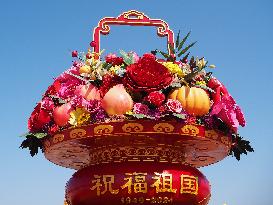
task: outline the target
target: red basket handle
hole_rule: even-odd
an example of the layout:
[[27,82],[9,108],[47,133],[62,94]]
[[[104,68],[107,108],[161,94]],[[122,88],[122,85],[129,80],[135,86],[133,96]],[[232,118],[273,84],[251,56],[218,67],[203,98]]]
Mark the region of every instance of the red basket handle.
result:
[[121,25],[140,26],[153,26],[157,27],[157,35],[161,37],[167,36],[168,47],[168,51],[170,55],[174,57],[174,52],[173,54],[169,46],[170,43],[173,47],[174,45],[174,36],[173,32],[170,28],[169,30],[169,25],[164,21],[160,19],[151,19],[143,13],[135,10],[131,10],[123,13],[116,18],[112,17],[106,17],[100,20],[97,27],[94,28],[93,35],[93,39],[96,43],[96,45],[94,48],[94,52],[99,53],[100,51],[100,34],[106,35],[110,33],[110,29],[109,25]]

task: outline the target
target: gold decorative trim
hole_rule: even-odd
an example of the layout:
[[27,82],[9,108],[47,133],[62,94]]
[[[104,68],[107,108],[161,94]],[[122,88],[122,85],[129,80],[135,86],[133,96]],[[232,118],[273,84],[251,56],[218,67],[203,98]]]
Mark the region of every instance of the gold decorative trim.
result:
[[95,127],[94,130],[94,135],[112,134],[110,133],[112,133],[114,129],[112,125],[99,125]]
[[168,133],[173,132],[174,128],[174,126],[168,123],[160,123],[156,124],[153,128],[155,132],[159,132]]
[[70,131],[70,135],[69,133],[70,138],[74,139],[75,138],[81,138],[85,136],[86,135],[86,131],[83,129],[72,129],[74,130]]
[[[126,19],[143,19],[144,17],[144,13],[132,10],[131,11],[125,12],[120,16],[124,15],[122,16]],[[131,18],[131,16],[135,17],[136,18]]]
[[75,169],[79,169],[86,166],[97,164],[130,161],[148,161],[155,162],[187,164],[191,166],[198,167],[205,166],[221,160],[228,155],[231,143],[231,137],[222,135],[215,130],[208,130],[203,126],[191,124],[187,125],[172,121],[163,121],[159,122],[153,121],[137,120],[139,121],[116,122],[97,124],[69,129],[63,131],[43,140],[45,154],[46,158],[55,163],[65,167],[69,167]]
[[190,136],[197,136],[199,134],[199,130],[198,127],[191,125],[186,125],[182,127],[181,130],[183,134],[186,134]]
[[126,123],[128,124],[124,124],[122,128],[123,131],[127,133],[133,133],[133,132],[137,133],[142,132],[144,128],[143,125],[142,125],[139,123]]
[[216,140],[218,137],[218,135],[216,131],[214,130],[206,130],[205,133],[205,137],[210,138]]
[[182,151],[175,148],[175,146],[165,146],[160,146],[153,147],[149,146],[123,146],[109,147],[105,148],[105,147],[98,148],[94,150],[89,154],[90,160],[90,165],[115,162],[136,161],[162,162],[177,163],[181,163],[185,162],[185,155]]
[[230,141],[229,141],[228,137],[224,136],[221,137],[221,142],[222,142],[226,145],[230,145]]
[[59,142],[62,142],[64,139],[64,135],[62,134],[57,134],[53,136],[53,143],[55,144]]

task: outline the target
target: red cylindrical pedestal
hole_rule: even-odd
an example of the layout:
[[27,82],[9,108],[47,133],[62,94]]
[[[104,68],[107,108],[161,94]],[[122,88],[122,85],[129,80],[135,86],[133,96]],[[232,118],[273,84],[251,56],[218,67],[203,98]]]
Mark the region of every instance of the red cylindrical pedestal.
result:
[[69,205],[96,205],[141,204],[145,205],[152,204],[194,205],[205,205],[208,203],[210,196],[210,186],[208,181],[204,175],[197,169],[186,165],[167,164],[163,164],[144,162],[130,162],[126,163],[117,163],[92,166],[77,171],[69,181],[66,188],[66,198]]

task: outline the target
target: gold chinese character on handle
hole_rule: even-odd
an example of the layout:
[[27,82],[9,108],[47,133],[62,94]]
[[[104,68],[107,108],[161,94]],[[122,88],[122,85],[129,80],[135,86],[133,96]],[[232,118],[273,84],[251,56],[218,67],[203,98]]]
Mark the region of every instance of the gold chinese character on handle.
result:
[[[106,192],[110,192],[112,194],[118,194],[119,192],[119,190],[118,189],[114,190],[112,186],[114,184],[114,180],[115,176],[113,175],[103,175],[102,177],[98,175],[94,175],[95,180],[92,180],[92,184],[94,184],[95,185],[91,187],[91,190],[96,190],[97,192],[97,196],[99,196],[105,194]],[[102,188],[103,186],[103,192],[102,190],[101,186]]]
[[181,187],[180,192],[181,194],[186,193],[197,195],[198,193],[198,177],[187,175],[181,175]]
[[133,189],[134,193],[147,193],[147,186],[146,177],[147,173],[139,173],[133,172],[135,173],[128,173],[124,174],[127,176],[123,179],[127,181],[125,184],[121,186],[122,189],[127,188],[128,190],[128,194],[131,194]]
[[155,171],[155,176],[153,177],[152,178],[156,180],[151,186],[151,187],[155,187],[156,191],[156,193],[165,192],[177,193],[177,189],[173,189],[172,178],[172,174],[162,173],[163,174],[157,173]]

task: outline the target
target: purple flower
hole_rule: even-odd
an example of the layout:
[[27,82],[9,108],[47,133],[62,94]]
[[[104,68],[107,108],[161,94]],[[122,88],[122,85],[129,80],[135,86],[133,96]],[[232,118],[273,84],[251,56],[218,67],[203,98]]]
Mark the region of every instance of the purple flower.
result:
[[99,109],[95,114],[94,116],[94,120],[99,122],[104,121],[105,121],[106,117],[107,119],[107,114],[103,109]]
[[84,106],[90,113],[94,113],[98,111],[99,109],[99,111],[102,110],[101,103],[99,100],[88,100],[90,101],[85,100],[84,102]]
[[149,116],[157,120],[160,119],[161,115],[162,117],[160,110],[156,109],[152,110],[151,109],[148,113]]
[[212,116],[211,115],[207,115],[202,119],[204,119],[204,123],[207,128],[212,129],[214,124],[214,121]]
[[137,114],[142,114],[146,115],[149,111],[149,109],[147,105],[140,103],[135,103],[133,108],[133,112]]

